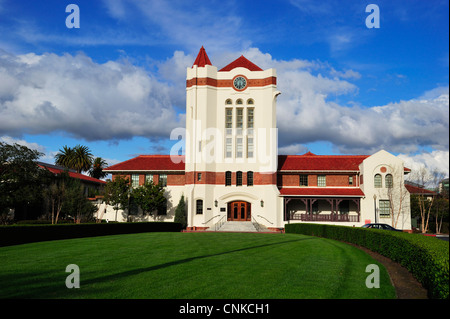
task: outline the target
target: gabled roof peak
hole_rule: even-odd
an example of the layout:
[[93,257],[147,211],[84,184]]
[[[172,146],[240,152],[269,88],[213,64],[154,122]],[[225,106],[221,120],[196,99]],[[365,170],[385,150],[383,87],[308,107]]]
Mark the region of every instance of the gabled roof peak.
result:
[[212,64],[203,46],[202,46],[192,67],[195,65],[196,65],[199,67],[203,67],[206,65],[212,65]]
[[242,55],[240,57],[226,66],[220,70],[218,71],[230,71],[235,68],[240,67],[246,68],[251,71],[263,71],[262,69],[252,62],[250,61]]
[[317,155],[309,151],[308,152],[302,155],[303,156],[317,156]]

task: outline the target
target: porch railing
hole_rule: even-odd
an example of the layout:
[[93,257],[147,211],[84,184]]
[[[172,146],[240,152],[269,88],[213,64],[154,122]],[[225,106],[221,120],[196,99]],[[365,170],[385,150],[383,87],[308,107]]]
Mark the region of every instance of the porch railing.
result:
[[311,221],[326,222],[359,222],[359,215],[339,214],[292,214],[291,216],[291,220]]

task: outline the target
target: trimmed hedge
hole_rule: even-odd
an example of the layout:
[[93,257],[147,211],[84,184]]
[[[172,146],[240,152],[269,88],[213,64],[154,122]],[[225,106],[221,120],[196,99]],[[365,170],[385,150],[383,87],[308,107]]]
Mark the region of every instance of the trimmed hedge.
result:
[[333,239],[355,244],[369,249],[391,259],[408,269],[419,282],[428,290],[428,294],[430,298],[441,299],[449,299],[449,246],[448,242],[419,234],[411,234],[407,233],[375,229],[371,229],[319,224],[300,224],[291,224],[285,225],[285,233],[296,233]]
[[138,222],[136,223],[101,223],[83,224],[39,225],[13,225],[0,227],[0,247],[34,242],[77,238],[88,237],[123,234],[149,232],[181,232],[181,223],[165,222]]

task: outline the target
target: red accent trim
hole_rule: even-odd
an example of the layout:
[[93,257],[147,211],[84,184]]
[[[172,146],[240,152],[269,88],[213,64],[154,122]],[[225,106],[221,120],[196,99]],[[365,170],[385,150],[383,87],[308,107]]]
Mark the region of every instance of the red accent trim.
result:
[[[186,86],[187,88],[191,87],[195,85],[199,86],[203,86],[208,85],[206,86],[221,87],[233,87],[234,89],[233,83],[233,79],[227,80],[219,80],[211,78],[193,78],[186,81]],[[245,88],[252,87],[260,87],[268,85],[277,85],[277,77],[268,77],[263,79],[247,79],[247,87]]]

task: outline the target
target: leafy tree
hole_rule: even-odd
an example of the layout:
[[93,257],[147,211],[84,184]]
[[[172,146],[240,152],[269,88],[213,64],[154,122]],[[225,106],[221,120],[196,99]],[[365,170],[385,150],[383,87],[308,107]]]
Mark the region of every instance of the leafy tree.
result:
[[[16,209],[16,218],[18,210],[24,209],[26,215],[32,211],[27,208],[32,207],[39,207],[42,203],[42,193],[45,185],[50,183],[51,174],[46,170],[38,166],[37,161],[43,154],[35,150],[32,150],[25,146],[17,144],[11,145],[0,141],[0,212],[5,212],[11,209]],[[26,219],[30,216],[24,216]]]
[[155,212],[159,212],[166,208],[167,199],[164,196],[164,187],[159,184],[156,185],[152,182],[150,182],[133,189],[132,195],[135,202],[143,210],[144,214],[149,214],[151,215]]
[[102,171],[107,166],[107,162],[102,158],[101,157],[97,157],[93,160],[92,165],[89,171],[89,175],[94,178],[100,179],[106,177],[108,174]]
[[93,213],[97,211],[97,208],[86,198],[84,190],[84,186],[79,180],[71,179],[67,180],[66,189],[66,195],[63,204],[62,208],[63,214],[67,217],[73,218],[76,223],[80,223],[83,221],[91,221],[93,218]]
[[57,174],[55,175],[52,182],[48,187],[48,188],[44,190],[44,194],[48,202],[51,209],[51,220],[52,224],[57,224],[62,207],[65,200],[67,196],[66,191],[66,182],[69,178],[68,174],[64,172],[65,173]]
[[174,222],[179,223],[181,224],[183,229],[185,229],[187,226],[186,206],[186,204],[184,199],[184,195],[182,195],[175,211],[175,215]]
[[113,181],[108,181],[104,189],[104,199],[107,204],[113,206],[116,212],[116,222],[117,220],[117,211],[120,209],[124,209],[128,207],[129,200],[129,196],[131,189],[129,178],[125,178],[119,175],[115,177]]

